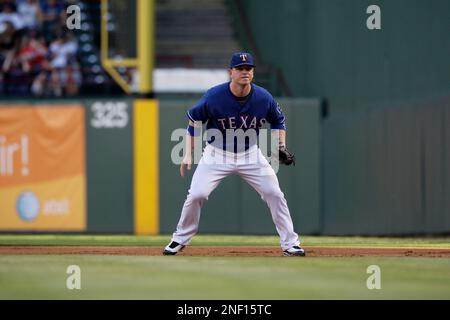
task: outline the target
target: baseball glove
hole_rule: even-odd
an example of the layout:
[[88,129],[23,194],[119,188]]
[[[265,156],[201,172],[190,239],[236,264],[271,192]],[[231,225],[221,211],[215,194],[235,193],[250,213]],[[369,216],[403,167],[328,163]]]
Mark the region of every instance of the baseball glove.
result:
[[288,166],[292,164],[295,166],[295,155],[290,152],[290,150],[289,152],[285,146],[280,146],[279,151],[278,149],[279,162],[283,164]]

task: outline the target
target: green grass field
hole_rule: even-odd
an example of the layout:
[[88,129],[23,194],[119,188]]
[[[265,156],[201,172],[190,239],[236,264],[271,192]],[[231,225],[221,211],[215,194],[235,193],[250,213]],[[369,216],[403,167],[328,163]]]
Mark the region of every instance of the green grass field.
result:
[[[193,257],[83,255],[0,255],[0,299],[169,299],[174,300],[197,299],[360,299],[450,299],[450,258],[403,257]],[[157,246],[162,248],[169,240],[170,236],[143,237],[131,236],[54,235],[0,235],[0,246],[15,245],[48,245]],[[450,238],[370,238],[348,237],[302,237],[305,246],[362,246],[450,248]],[[211,245],[249,245],[278,246],[278,237],[240,236],[199,236],[195,237],[192,245],[206,246]],[[66,285],[67,275],[66,270],[69,265],[78,265],[81,269],[81,290],[67,290]],[[366,271],[369,265],[379,265],[381,272],[381,290],[368,290],[366,284],[369,275]]]

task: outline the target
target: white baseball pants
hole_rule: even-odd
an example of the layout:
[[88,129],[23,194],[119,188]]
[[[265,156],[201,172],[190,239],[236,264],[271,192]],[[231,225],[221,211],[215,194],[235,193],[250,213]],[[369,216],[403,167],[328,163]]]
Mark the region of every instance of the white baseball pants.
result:
[[245,152],[239,153],[228,152],[209,145],[207,145],[196,169],[192,179],[188,195],[183,207],[177,228],[173,235],[172,240],[184,245],[189,244],[192,238],[198,231],[199,221],[202,205],[207,200],[209,195],[218,185],[223,178],[233,174],[237,174],[241,177],[257,191],[265,202],[268,204],[274,224],[280,237],[280,243],[283,250],[300,244],[297,233],[294,232],[292,221],[285,197],[280,189],[278,180],[275,172],[259,148],[255,145]]

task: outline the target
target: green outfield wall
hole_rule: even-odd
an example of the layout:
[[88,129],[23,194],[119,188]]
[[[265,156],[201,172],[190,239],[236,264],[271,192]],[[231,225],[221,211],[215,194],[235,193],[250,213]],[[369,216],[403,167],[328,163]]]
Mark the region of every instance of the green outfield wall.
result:
[[88,216],[87,232],[133,232],[133,142],[133,100],[108,101],[100,100],[89,100],[85,102],[86,110],[86,131],[87,155],[86,159],[87,169],[87,208]]
[[450,106],[450,99],[445,99],[410,105],[400,105],[357,112],[343,116],[338,116],[323,122],[323,161],[324,191],[322,200],[324,212],[324,234],[417,234],[448,233],[450,229]]
[[[236,34],[244,48],[253,52],[257,57],[257,64],[273,70],[280,69],[293,96],[305,97],[322,97],[326,102],[327,108],[321,125],[322,149],[321,185],[323,189],[321,196],[323,223],[321,233],[326,234],[384,234],[449,233],[450,165],[449,111],[450,83],[450,42],[448,37],[450,2],[445,0],[382,0],[374,2],[367,0],[307,0],[289,1],[228,0],[228,5],[233,17]],[[370,15],[366,11],[371,4],[380,7],[381,30],[368,30],[366,23]]]
[[[444,0],[382,0],[376,1],[364,0],[227,0],[233,18],[236,34],[244,48],[254,51],[258,59],[255,64],[281,69],[293,95],[299,97],[326,97],[330,106],[330,115],[347,111],[356,111],[374,104],[399,103],[450,95],[450,41],[448,41],[450,1]],[[381,30],[369,30],[365,24],[370,15],[366,13],[367,8],[375,3],[381,10]]]
[[[74,232],[156,234],[174,232],[195,166],[183,179],[179,174],[179,164],[173,161],[173,154],[185,133],[187,122],[185,111],[196,101],[179,99],[144,100],[122,99],[0,102],[0,232]],[[382,106],[378,105],[355,112],[326,118],[324,106],[319,99],[283,99],[279,101],[286,115],[288,147],[297,155],[296,167],[281,167],[278,173],[280,184],[288,202],[296,230],[303,234],[342,235],[381,235],[440,234],[450,232],[450,129],[450,99],[437,99],[422,103]],[[200,233],[245,234],[277,234],[267,206],[254,190],[238,177],[233,176],[225,179],[210,196],[203,209],[200,225]]]

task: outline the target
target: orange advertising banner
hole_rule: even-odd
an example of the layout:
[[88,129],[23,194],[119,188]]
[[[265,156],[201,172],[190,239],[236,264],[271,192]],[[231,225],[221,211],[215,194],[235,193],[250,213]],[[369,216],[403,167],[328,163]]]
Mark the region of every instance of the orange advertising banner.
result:
[[82,105],[59,106],[26,106],[0,107],[0,230],[60,231],[84,231],[86,227],[86,208],[85,137],[85,111]]

